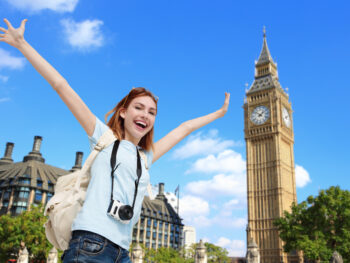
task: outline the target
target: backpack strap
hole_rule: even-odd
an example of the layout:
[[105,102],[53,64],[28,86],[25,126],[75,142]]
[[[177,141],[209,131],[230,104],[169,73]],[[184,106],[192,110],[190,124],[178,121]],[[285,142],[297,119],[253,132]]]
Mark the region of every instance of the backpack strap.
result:
[[91,167],[95,159],[99,153],[100,152],[105,148],[111,144],[117,139],[114,135],[113,131],[109,128],[108,129],[108,130],[103,133],[94,147],[94,148],[86,160],[81,170],[81,176],[79,176],[75,184],[75,187],[76,191],[79,191],[82,175],[89,174],[87,173],[86,173]]

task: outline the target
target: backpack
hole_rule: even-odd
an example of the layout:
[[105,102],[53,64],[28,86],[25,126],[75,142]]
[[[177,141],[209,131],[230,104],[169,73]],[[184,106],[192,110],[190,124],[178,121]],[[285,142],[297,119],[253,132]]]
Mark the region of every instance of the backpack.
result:
[[71,228],[73,221],[83,205],[85,198],[87,189],[90,179],[90,170],[91,166],[99,152],[116,140],[112,130],[108,129],[100,138],[85,162],[81,170],[78,170],[69,174],[59,177],[55,186],[55,192],[52,198],[48,201],[43,214],[48,217],[48,221],[44,224],[46,236],[51,244],[58,249],[65,250],[67,249],[71,238]]

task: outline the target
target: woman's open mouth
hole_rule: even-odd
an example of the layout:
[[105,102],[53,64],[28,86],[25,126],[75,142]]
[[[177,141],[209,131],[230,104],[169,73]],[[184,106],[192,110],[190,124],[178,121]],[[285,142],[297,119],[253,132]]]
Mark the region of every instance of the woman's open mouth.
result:
[[134,122],[136,127],[138,130],[143,131],[147,128],[147,126],[146,122],[137,120],[137,121]]

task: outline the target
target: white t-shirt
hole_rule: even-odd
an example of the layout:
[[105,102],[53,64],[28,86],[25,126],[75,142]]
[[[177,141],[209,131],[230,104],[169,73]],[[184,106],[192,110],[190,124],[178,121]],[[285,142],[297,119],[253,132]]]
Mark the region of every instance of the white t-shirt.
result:
[[[113,143],[98,154],[91,168],[91,179],[87,191],[86,199],[82,208],[75,219],[72,226],[72,230],[84,230],[96,233],[108,239],[123,248],[128,250],[131,242],[133,226],[137,223],[140,215],[143,199],[149,183],[149,174],[145,167],[144,161],[141,157],[142,173],[139,184],[134,209],[134,215],[129,224],[124,224],[107,215],[107,212],[110,201],[111,185],[111,171],[110,160],[113,147]],[[135,181],[137,177],[136,171],[137,161],[136,146],[131,142],[123,139],[120,143],[117,154],[117,165],[120,164],[114,173],[114,181],[113,198],[131,206],[133,201],[135,188]],[[96,117],[96,125],[93,135],[89,138],[91,151],[93,149],[101,135],[109,128]],[[148,168],[152,165],[153,152],[146,152]]]

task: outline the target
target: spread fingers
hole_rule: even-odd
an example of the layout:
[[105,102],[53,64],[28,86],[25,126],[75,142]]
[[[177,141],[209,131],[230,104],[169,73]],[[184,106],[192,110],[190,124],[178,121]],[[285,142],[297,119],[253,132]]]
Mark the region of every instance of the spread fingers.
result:
[[10,22],[5,18],[4,21],[8,27],[8,28],[12,28],[12,26]]

